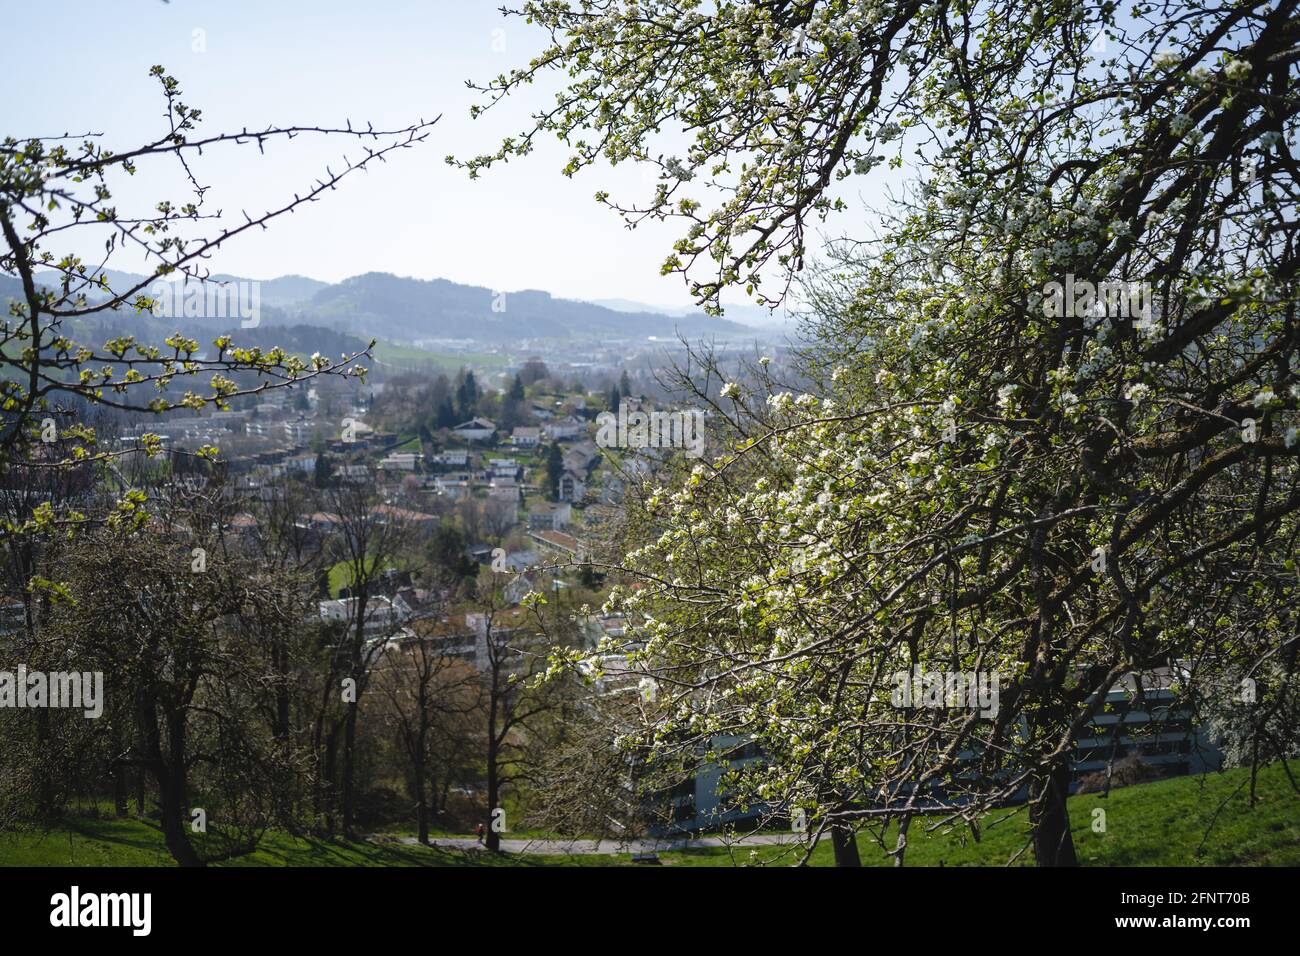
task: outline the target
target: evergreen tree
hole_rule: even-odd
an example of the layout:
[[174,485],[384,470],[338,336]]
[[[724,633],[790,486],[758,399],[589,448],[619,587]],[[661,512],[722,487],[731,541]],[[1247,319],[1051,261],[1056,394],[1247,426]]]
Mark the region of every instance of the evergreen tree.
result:
[[323,453],[318,453],[316,459],[314,467],[314,485],[319,488],[327,488],[333,484],[333,470],[332,461],[329,456]]
[[524,384],[519,374],[516,374],[512,384],[506,396],[519,402],[523,402],[526,396]]
[[434,429],[452,428],[458,423],[457,412],[450,396],[444,398],[436,407],[434,418]]
[[457,389],[456,398],[458,411],[462,420],[467,420],[475,416],[480,396],[480,392],[474,374],[471,370],[465,370]]
[[526,395],[524,386],[520,376],[516,375],[510,388],[503,398],[500,416],[500,426],[504,429],[511,429],[527,421],[527,414],[525,408]]
[[546,488],[548,496],[554,500],[558,498],[559,485],[564,469],[563,460],[559,444],[555,442],[551,442],[548,449],[546,464]]

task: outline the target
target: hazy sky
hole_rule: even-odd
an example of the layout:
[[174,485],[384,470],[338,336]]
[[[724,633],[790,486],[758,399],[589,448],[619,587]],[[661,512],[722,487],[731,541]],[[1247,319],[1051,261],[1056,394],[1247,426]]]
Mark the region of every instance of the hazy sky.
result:
[[[294,272],[330,281],[373,270],[508,289],[536,288],[573,298],[624,298],[675,307],[690,304],[681,277],[659,277],[658,268],[682,224],[645,224],[633,232],[592,198],[598,188],[619,197],[650,195],[653,178],[634,167],[594,170],[569,180],[558,173],[568,154],[555,139],[544,140],[530,157],[494,169],[473,183],[443,157],[486,152],[520,129],[528,111],[549,105],[554,87],[537,87],[477,120],[468,119],[469,104],[479,101],[464,80],[484,80],[528,61],[546,39],[540,31],[497,12],[502,0],[133,0],[37,3],[0,0],[6,29],[6,64],[11,92],[0,101],[0,133],[18,136],[96,131],[115,149],[138,145],[163,130],[162,99],[148,68],[160,63],[180,81],[185,103],[203,110],[202,132],[279,124],[396,126],[442,114],[427,142],[347,181],[321,201],[279,221],[267,232],[239,238],[213,258],[212,269],[261,279]],[[207,202],[229,214],[243,207],[253,215],[300,192],[342,154],[359,155],[357,143],[320,137],[269,147],[264,158],[251,146],[210,151],[194,166],[201,181],[212,186]],[[118,194],[121,207],[185,195],[171,174],[143,167],[136,181]],[[206,49],[195,52],[197,30]]]

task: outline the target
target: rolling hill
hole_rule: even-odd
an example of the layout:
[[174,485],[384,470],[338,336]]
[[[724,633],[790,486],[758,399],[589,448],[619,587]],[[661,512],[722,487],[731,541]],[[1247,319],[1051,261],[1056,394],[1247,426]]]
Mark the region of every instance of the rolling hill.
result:
[[[331,327],[345,334],[405,342],[444,339],[505,343],[542,339],[632,339],[685,337],[745,337],[755,330],[735,322],[698,313],[678,315],[617,310],[593,303],[556,298],[541,290],[500,292],[441,279],[424,280],[371,272],[330,284],[294,274],[259,282],[264,325],[311,325]],[[116,291],[141,283],[142,275],[105,270]],[[0,275],[0,299],[19,295],[22,288],[15,277]],[[53,285],[57,277],[48,271],[37,276],[44,284]],[[237,276],[213,275],[214,281],[247,282]],[[185,320],[172,320],[185,330]]]

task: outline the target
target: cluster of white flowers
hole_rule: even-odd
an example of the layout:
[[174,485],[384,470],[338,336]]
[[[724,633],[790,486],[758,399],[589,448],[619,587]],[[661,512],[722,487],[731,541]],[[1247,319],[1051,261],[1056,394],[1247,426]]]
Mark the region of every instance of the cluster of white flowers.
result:
[[676,157],[671,157],[665,162],[664,167],[669,174],[680,181],[691,181],[694,177],[694,173],[688,169],[686,169]]
[[1181,61],[1179,54],[1170,50],[1160,51],[1154,58],[1153,63],[1155,69],[1162,72],[1170,70],[1177,66]]
[[1248,78],[1252,70],[1251,64],[1243,60],[1229,58],[1225,61],[1224,68],[1225,75],[1230,82],[1243,82]]

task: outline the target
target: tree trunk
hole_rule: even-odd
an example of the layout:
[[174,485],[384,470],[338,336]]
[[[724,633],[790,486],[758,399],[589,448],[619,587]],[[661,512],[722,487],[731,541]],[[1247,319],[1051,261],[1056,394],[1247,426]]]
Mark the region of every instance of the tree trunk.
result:
[[355,795],[355,747],[357,716],[357,704],[350,704],[345,718],[343,752],[342,809],[342,828],[344,836],[348,839],[354,839]]
[[488,744],[487,764],[488,802],[488,820],[485,837],[485,843],[488,850],[495,853],[500,851],[500,835],[494,828],[496,821],[495,812],[498,806],[499,798],[498,761],[498,749],[495,739],[495,720],[491,720],[490,724],[491,732]]
[[278,741],[286,741],[289,735],[291,718],[290,681],[288,670],[288,652],[281,637],[275,644],[273,655],[273,665],[275,677],[275,716],[272,730],[274,738]]
[[323,812],[327,834],[331,837],[335,835],[338,800],[337,773],[337,755],[338,729],[336,725],[327,732],[325,742],[324,769],[321,780],[323,800]]
[[912,813],[904,813],[899,822],[899,830],[897,838],[893,864],[896,868],[904,866],[904,860],[907,844],[907,836],[912,816]]
[[1069,764],[1062,762],[1052,767],[1031,782],[1031,799],[1030,818],[1037,866],[1077,866],[1078,862],[1071,834],[1066,799],[1068,795],[1071,772]]
[[152,764],[158,789],[164,839],[168,850],[179,865],[185,867],[203,867],[204,862],[190,840],[186,827],[188,821],[186,763],[185,718],[183,712],[168,715],[169,759],[163,759],[161,753],[156,753]]
[[159,774],[160,786],[160,808],[162,816],[162,826],[165,844],[173,857],[181,867],[203,867],[204,863],[193,846],[185,829],[186,823],[184,802],[173,782],[161,782],[173,775],[165,769]]
[[113,768],[113,788],[115,817],[124,818],[128,815],[128,795],[126,775],[127,767],[119,761]]
[[836,867],[860,867],[861,863],[855,837],[851,830],[845,825],[833,825],[831,831],[832,843]]
[[425,776],[425,769],[423,760],[417,760],[413,769],[416,802],[418,839],[421,844],[427,844],[429,840],[429,820],[428,791]]
[[[61,810],[56,801],[52,766],[47,760],[39,760],[37,764],[38,784],[37,813],[39,820],[52,821],[59,816]],[[48,709],[42,708],[35,711],[35,718],[39,748],[41,753],[49,753],[52,749],[50,745],[50,713]]]
[[[355,609],[356,613],[355,627],[351,649],[350,675],[354,682],[355,699],[347,704],[343,741],[342,826],[344,836],[348,839],[354,839],[355,797],[355,751],[357,716],[365,676],[362,665],[365,642],[364,626],[369,598],[369,582],[361,580],[357,588]],[[354,578],[360,579],[360,574],[354,574]]]

